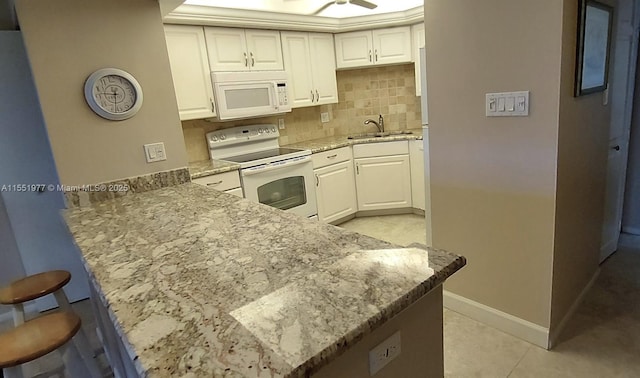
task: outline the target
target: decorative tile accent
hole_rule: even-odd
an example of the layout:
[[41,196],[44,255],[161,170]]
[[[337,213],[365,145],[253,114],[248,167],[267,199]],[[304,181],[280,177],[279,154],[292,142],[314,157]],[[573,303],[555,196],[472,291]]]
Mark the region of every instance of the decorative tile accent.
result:
[[92,185],[76,186],[65,186],[65,197],[68,208],[84,207],[107,200],[126,196],[135,193],[140,193],[186,183],[191,181],[189,171],[186,167],[176,170],[152,173],[147,175],[129,178]]
[[[335,104],[293,109],[291,113],[278,116],[219,123],[202,120],[184,121],[182,124],[185,141],[190,163],[210,159],[204,134],[212,131],[236,126],[260,123],[278,124],[278,119],[284,119],[286,130],[280,130],[280,144],[285,145],[323,138],[375,131],[375,125],[364,126],[363,121],[369,118],[377,120],[379,113],[385,117],[385,131],[395,131],[421,128],[421,111],[420,100],[415,94],[414,63],[406,64],[383,67],[338,71],[337,75],[339,103]],[[322,112],[328,112],[331,120],[327,123],[320,122]]]

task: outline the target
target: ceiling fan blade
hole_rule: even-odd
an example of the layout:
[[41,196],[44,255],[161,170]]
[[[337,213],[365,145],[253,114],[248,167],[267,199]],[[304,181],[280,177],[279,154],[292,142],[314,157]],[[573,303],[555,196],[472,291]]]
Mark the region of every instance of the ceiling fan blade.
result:
[[330,6],[334,4],[335,2],[335,0],[332,0],[328,2],[320,8],[314,12],[309,14],[313,15],[317,15],[324,11],[326,9]]
[[354,5],[356,5],[370,9],[374,9],[378,6],[377,5],[368,1],[364,0],[350,0],[349,2]]

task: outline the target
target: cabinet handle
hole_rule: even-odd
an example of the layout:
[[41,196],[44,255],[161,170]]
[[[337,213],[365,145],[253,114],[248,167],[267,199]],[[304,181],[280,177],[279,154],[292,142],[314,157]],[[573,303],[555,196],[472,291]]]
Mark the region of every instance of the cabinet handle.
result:
[[318,175],[315,175],[316,179],[316,185],[318,188],[319,184],[319,179]]
[[617,151],[621,151],[619,150],[621,149],[619,145],[616,145],[616,146],[611,149],[613,149]]
[[251,66],[254,67],[255,65],[255,60],[253,52],[250,53],[252,63]]
[[338,155],[339,154],[335,154],[333,155],[327,156],[327,159],[333,159],[337,157]]
[[378,51],[376,48],[375,53],[375,60],[377,63],[378,59]]
[[248,67],[248,57],[246,52],[244,53],[245,67]]
[[373,51],[369,50],[369,58],[370,62],[373,62],[372,57],[372,52]]
[[212,112],[215,113],[215,106],[214,102],[210,97],[211,108],[212,106]]
[[320,98],[318,90],[316,88],[316,102],[319,102],[319,96]]
[[313,90],[310,91],[311,95],[311,99],[312,103],[316,101],[313,99],[315,99],[314,95]]
[[210,186],[216,186],[221,184],[222,182],[223,184],[223,180],[220,180],[220,181],[212,183],[208,183],[205,185]]
[[359,175],[359,166],[360,165],[356,164],[356,174]]

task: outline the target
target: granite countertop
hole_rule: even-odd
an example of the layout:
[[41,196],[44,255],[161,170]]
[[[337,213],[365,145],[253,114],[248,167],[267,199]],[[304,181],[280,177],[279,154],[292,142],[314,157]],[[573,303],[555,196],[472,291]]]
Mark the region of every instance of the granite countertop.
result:
[[375,137],[356,139],[348,139],[348,136],[336,136],[293,143],[284,146],[282,147],[293,148],[308,149],[315,153],[326,151],[356,144],[373,143],[394,141],[401,140],[419,140],[423,139],[422,128],[406,130],[413,132],[410,134],[400,134],[381,137]]
[[209,160],[200,161],[189,163],[189,171],[192,179],[194,179],[209,176],[216,174],[237,170],[241,167],[239,164],[226,161],[218,160],[213,160],[209,159]]
[[110,200],[84,208],[65,210],[65,218],[79,248],[91,280],[140,375],[155,377],[188,376],[277,377],[304,376],[316,371],[449,277],[466,263],[464,258],[439,250],[405,249],[330,225],[314,221],[191,183]]

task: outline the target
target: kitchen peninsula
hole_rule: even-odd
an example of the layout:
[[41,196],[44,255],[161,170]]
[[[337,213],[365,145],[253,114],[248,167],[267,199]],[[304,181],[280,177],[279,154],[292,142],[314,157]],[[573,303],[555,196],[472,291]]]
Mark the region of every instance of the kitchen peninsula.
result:
[[[394,369],[410,367],[415,362],[429,363],[432,370],[442,373],[442,326],[441,283],[467,263],[463,257],[433,249],[400,248],[385,242],[300,217],[194,184],[187,183],[105,201],[65,211],[66,221],[80,250],[93,287],[93,302],[98,314],[100,327],[114,368],[126,376],[232,376],[242,377],[323,376],[326,371],[356,372],[342,367],[363,368],[368,376],[368,354],[349,355],[365,343],[382,341],[398,330],[402,332],[402,354],[377,375],[383,377]],[[413,331],[393,322],[409,315],[430,334],[416,344]]]

